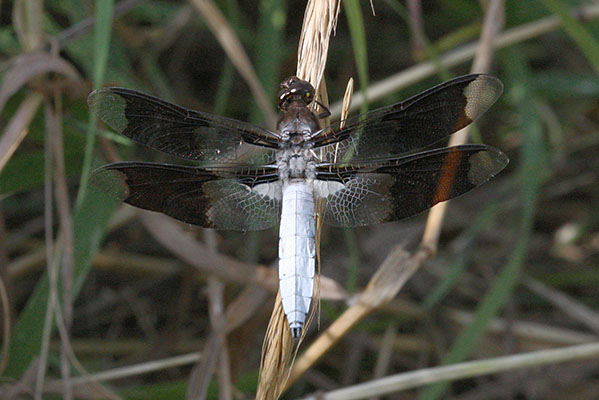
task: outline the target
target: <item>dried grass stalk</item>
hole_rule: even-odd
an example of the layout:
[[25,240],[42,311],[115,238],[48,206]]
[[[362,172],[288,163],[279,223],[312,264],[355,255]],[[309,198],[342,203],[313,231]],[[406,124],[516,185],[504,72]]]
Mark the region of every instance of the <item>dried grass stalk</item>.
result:
[[[341,121],[345,121],[347,119],[351,105],[353,97],[354,82],[353,78],[350,78],[347,85],[343,100],[341,114]],[[341,128],[345,127],[345,123],[341,123]]]
[[282,305],[280,294],[277,294],[274,307],[264,340],[261,361],[259,382],[257,388],[256,399],[267,400],[274,399],[278,399],[282,392],[288,377],[288,366],[293,347],[293,340]]
[[[472,73],[487,73],[490,68],[493,51],[493,45],[496,37],[503,25],[504,17],[504,0],[492,0],[489,5],[486,12],[478,48],[471,70]],[[446,201],[436,205],[430,210],[422,240],[422,245],[430,248],[436,251],[443,221],[448,206],[450,202]],[[450,136],[448,146],[455,146],[467,143],[470,126]]]
[[[317,100],[328,106],[328,98],[326,94],[326,86],[322,78],[326,62],[329,45],[329,40],[336,24],[339,7],[338,0],[310,0],[307,5],[298,50],[298,65],[296,75],[300,78],[308,81],[316,88]],[[283,310],[280,295],[277,295],[275,305],[267,331],[263,346],[260,377],[257,390],[256,399],[277,399],[283,391],[289,374],[293,343],[285,314]],[[312,310],[303,330],[301,342],[314,315],[319,296],[316,296]],[[320,221],[316,233],[318,239],[320,236]],[[315,285],[318,288],[318,278]],[[319,293],[317,288],[314,293]],[[329,121],[320,121],[324,123]]]
[[8,123],[4,131],[0,137],[0,172],[12,156],[29,131],[29,126],[37,110],[43,99],[42,96],[36,93],[30,93],[21,104]]
[[305,13],[298,50],[298,55],[297,76],[310,82],[318,91],[323,76],[327,58],[330,38],[336,26],[339,9],[339,0],[312,0],[308,2]]

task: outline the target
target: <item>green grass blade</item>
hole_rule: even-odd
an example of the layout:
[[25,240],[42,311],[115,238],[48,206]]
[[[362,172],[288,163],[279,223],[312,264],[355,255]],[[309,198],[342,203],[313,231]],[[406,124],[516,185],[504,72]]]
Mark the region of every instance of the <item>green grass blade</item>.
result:
[[[366,100],[361,107],[361,112],[366,112],[368,109],[368,103],[366,95],[366,90],[369,84],[367,43],[363,17],[360,7],[360,2],[356,0],[347,0],[343,2],[351,35],[354,57],[358,73],[358,78],[361,90]],[[348,268],[347,286],[346,289],[351,292],[356,291],[360,262],[360,254],[358,250],[356,231],[349,229],[343,229],[344,240],[350,253],[350,262]]]
[[[219,83],[214,105],[214,113],[217,115],[226,115],[227,105],[231,95],[231,91],[233,86],[235,70],[230,60],[226,59],[219,78]],[[227,0],[227,5],[226,16],[235,31],[240,35],[240,28],[239,24],[240,18],[240,14],[239,5],[236,0]]]
[[[465,249],[456,256],[450,264],[447,275],[441,280],[437,286],[426,298],[423,303],[424,309],[430,309],[441,302],[458,283],[460,278],[466,269],[469,259],[470,252]],[[476,244],[477,238],[481,231],[491,224],[497,215],[499,206],[496,201],[484,208],[475,219],[464,234],[463,239],[468,242],[469,248]]]
[[[354,56],[358,73],[358,78],[360,85],[360,87],[366,99],[366,92],[369,82],[367,44],[366,36],[363,17],[360,7],[360,2],[356,0],[347,0],[343,2],[347,18],[352,41]],[[361,112],[367,111],[368,107],[367,101],[361,106]]]
[[349,256],[349,261],[347,278],[346,283],[346,289],[350,294],[356,291],[358,286],[359,268],[361,264],[360,259],[360,248],[356,230],[349,228],[343,228],[344,238]]
[[232,64],[229,60],[226,60],[220,77],[219,82],[217,93],[215,98],[214,107],[214,113],[217,115],[226,115],[227,104],[229,99],[233,83],[234,75],[235,70]]
[[[73,219],[73,226],[75,242],[74,247],[74,258],[75,262],[73,298],[76,297],[91,266],[92,258],[96,253],[110,217],[116,206],[115,201],[110,201],[103,195],[91,193],[84,198]],[[22,374],[39,351],[43,332],[43,326],[49,293],[48,277],[45,273],[30,297],[15,326],[10,345],[10,360],[5,375],[16,379]]]
[[[94,64],[92,74],[94,88],[98,88],[104,79],[110,46],[110,42],[112,26],[112,20],[114,5],[114,0],[96,0],[95,6],[96,16],[94,31]],[[91,167],[95,142],[95,135],[96,115],[90,114],[87,139],[85,147],[85,153],[81,175],[80,186],[76,204],[77,209],[81,204],[82,200],[86,194],[89,175],[91,171]]]
[[96,0],[95,7],[96,13],[95,17],[94,38],[95,53],[94,58],[93,83],[96,88],[102,84],[106,70],[109,54],[114,4],[114,0]]
[[[90,115],[83,167],[81,185],[76,208],[73,218],[75,271],[74,276],[73,298],[75,298],[83,283],[91,266],[91,262],[99,246],[110,216],[117,204],[101,195],[86,193],[87,178],[93,161],[94,133],[96,119],[94,115]],[[42,338],[44,318],[49,294],[48,277],[45,273],[30,297],[15,326],[10,345],[10,361],[5,375],[15,378],[20,377],[32,360],[39,352]],[[97,0],[96,5],[96,22],[95,29],[93,81],[96,87],[100,85],[105,74],[110,44],[110,34],[112,23],[113,0]]]
[[[258,31],[256,40],[254,44],[256,72],[261,83],[268,97],[274,100],[279,83],[281,64],[283,59],[284,43],[284,31],[286,22],[287,4],[286,0],[261,0],[259,4],[260,14]],[[261,110],[255,105],[253,105],[250,114],[250,122],[257,123],[263,121]]]

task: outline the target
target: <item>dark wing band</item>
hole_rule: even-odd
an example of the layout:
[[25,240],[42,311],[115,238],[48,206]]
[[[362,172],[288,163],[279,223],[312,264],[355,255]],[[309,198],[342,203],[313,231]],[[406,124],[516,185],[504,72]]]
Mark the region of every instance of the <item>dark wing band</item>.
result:
[[92,187],[113,197],[140,208],[163,213],[184,222],[208,228],[239,231],[252,231],[266,229],[275,225],[279,219],[281,203],[281,187],[276,170],[270,168],[229,170],[207,169],[161,164],[134,162],[120,162],[106,165],[94,171],[91,178]]

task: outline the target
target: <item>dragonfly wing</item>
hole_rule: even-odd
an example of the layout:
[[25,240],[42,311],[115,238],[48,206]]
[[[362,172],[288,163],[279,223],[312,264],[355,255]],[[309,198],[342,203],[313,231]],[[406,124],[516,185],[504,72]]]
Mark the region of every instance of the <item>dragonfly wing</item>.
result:
[[314,147],[321,147],[321,157],[324,162],[359,161],[375,158],[396,156],[424,147],[441,140],[468,125],[479,117],[495,102],[502,92],[503,86],[500,80],[488,75],[474,74],[459,77],[436,86],[397,104],[371,111],[336,123],[318,132],[313,139]]
[[266,229],[275,225],[279,219],[281,204],[281,187],[275,168],[229,170],[209,169],[162,164],[135,162],[122,162],[105,165],[94,171],[91,178],[92,186],[98,190],[134,206],[144,209],[163,213],[184,222],[208,228],[239,231],[252,231]]
[[331,225],[353,227],[396,221],[412,216],[428,209],[437,203],[454,198],[475,188],[492,178],[507,165],[508,159],[503,153],[492,147],[484,145],[464,145],[423,152],[383,161],[321,166],[317,170],[317,179],[323,181],[317,194],[325,201],[323,216],[325,222]]
[[89,108],[114,130],[137,142],[171,155],[186,159],[211,162],[225,162],[238,161],[267,164],[274,160],[274,149],[278,147],[278,139],[275,133],[247,123],[206,113],[190,110],[149,95],[129,89],[114,87],[108,87],[93,91],[88,98]]

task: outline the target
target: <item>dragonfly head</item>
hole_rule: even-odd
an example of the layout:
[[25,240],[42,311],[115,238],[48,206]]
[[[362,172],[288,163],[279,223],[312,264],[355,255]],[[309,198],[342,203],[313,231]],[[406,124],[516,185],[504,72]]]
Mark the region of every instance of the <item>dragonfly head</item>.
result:
[[287,111],[292,103],[299,103],[306,106],[314,101],[315,89],[309,82],[302,80],[295,76],[291,76],[283,81],[280,86],[281,88],[278,95],[277,103],[280,110],[284,112]]

